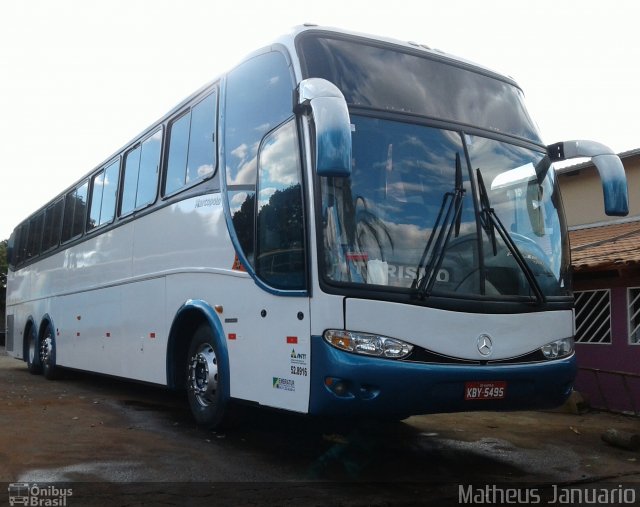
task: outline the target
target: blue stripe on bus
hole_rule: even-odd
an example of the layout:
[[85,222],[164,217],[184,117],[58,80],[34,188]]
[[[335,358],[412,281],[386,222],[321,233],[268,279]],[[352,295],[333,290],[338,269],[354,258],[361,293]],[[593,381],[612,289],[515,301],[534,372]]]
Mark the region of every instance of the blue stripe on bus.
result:
[[[360,416],[402,418],[412,415],[433,413],[484,410],[548,409],[561,405],[571,393],[577,369],[575,355],[560,360],[538,363],[499,365],[472,365],[416,363],[359,355],[339,350],[330,345],[320,336],[313,336],[311,344],[311,383],[309,413],[319,415],[348,416]],[[465,381],[507,381],[505,398],[500,400],[481,400],[465,401]]]

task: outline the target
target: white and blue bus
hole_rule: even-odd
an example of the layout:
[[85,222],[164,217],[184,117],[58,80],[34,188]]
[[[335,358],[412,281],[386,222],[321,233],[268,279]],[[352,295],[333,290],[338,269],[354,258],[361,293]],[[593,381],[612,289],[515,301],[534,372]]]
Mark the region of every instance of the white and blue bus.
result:
[[591,157],[602,177],[606,212],[615,215],[627,214],[626,178],[619,158],[603,145],[579,140],[546,146],[524,106],[522,91],[512,79],[425,46],[304,25],[257,52],[190,97],[17,226],[10,239],[7,303],[7,351],[34,372],[54,379],[62,368],[82,370],[185,390],[196,421],[212,428],[225,422],[235,403],[244,402],[302,413],[390,418],[437,412],[530,409],[558,406],[570,395],[576,370],[568,236],[553,163],[575,157]]

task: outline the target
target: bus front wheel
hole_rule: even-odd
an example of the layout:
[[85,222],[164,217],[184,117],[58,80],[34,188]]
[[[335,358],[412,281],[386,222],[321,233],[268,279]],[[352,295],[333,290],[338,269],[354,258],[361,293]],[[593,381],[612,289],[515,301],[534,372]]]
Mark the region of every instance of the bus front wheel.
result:
[[192,414],[198,424],[211,429],[218,428],[225,426],[229,419],[230,405],[224,394],[224,378],[223,369],[225,365],[221,363],[218,347],[210,327],[206,325],[201,325],[194,334],[189,348],[187,370],[187,395]]

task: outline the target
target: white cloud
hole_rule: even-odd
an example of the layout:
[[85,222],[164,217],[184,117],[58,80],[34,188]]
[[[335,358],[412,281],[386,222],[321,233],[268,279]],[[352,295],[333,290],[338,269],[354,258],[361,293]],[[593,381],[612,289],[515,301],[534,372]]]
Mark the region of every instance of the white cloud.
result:
[[197,173],[199,177],[204,177],[212,173],[213,173],[214,169],[213,165],[209,164],[205,165],[198,166]]

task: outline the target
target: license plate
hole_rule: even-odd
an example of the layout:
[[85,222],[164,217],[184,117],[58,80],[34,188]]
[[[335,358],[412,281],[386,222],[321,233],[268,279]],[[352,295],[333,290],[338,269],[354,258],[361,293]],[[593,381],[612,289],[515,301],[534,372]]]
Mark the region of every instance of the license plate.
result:
[[465,391],[464,400],[493,400],[505,398],[507,385],[507,381],[471,381],[465,383]]

